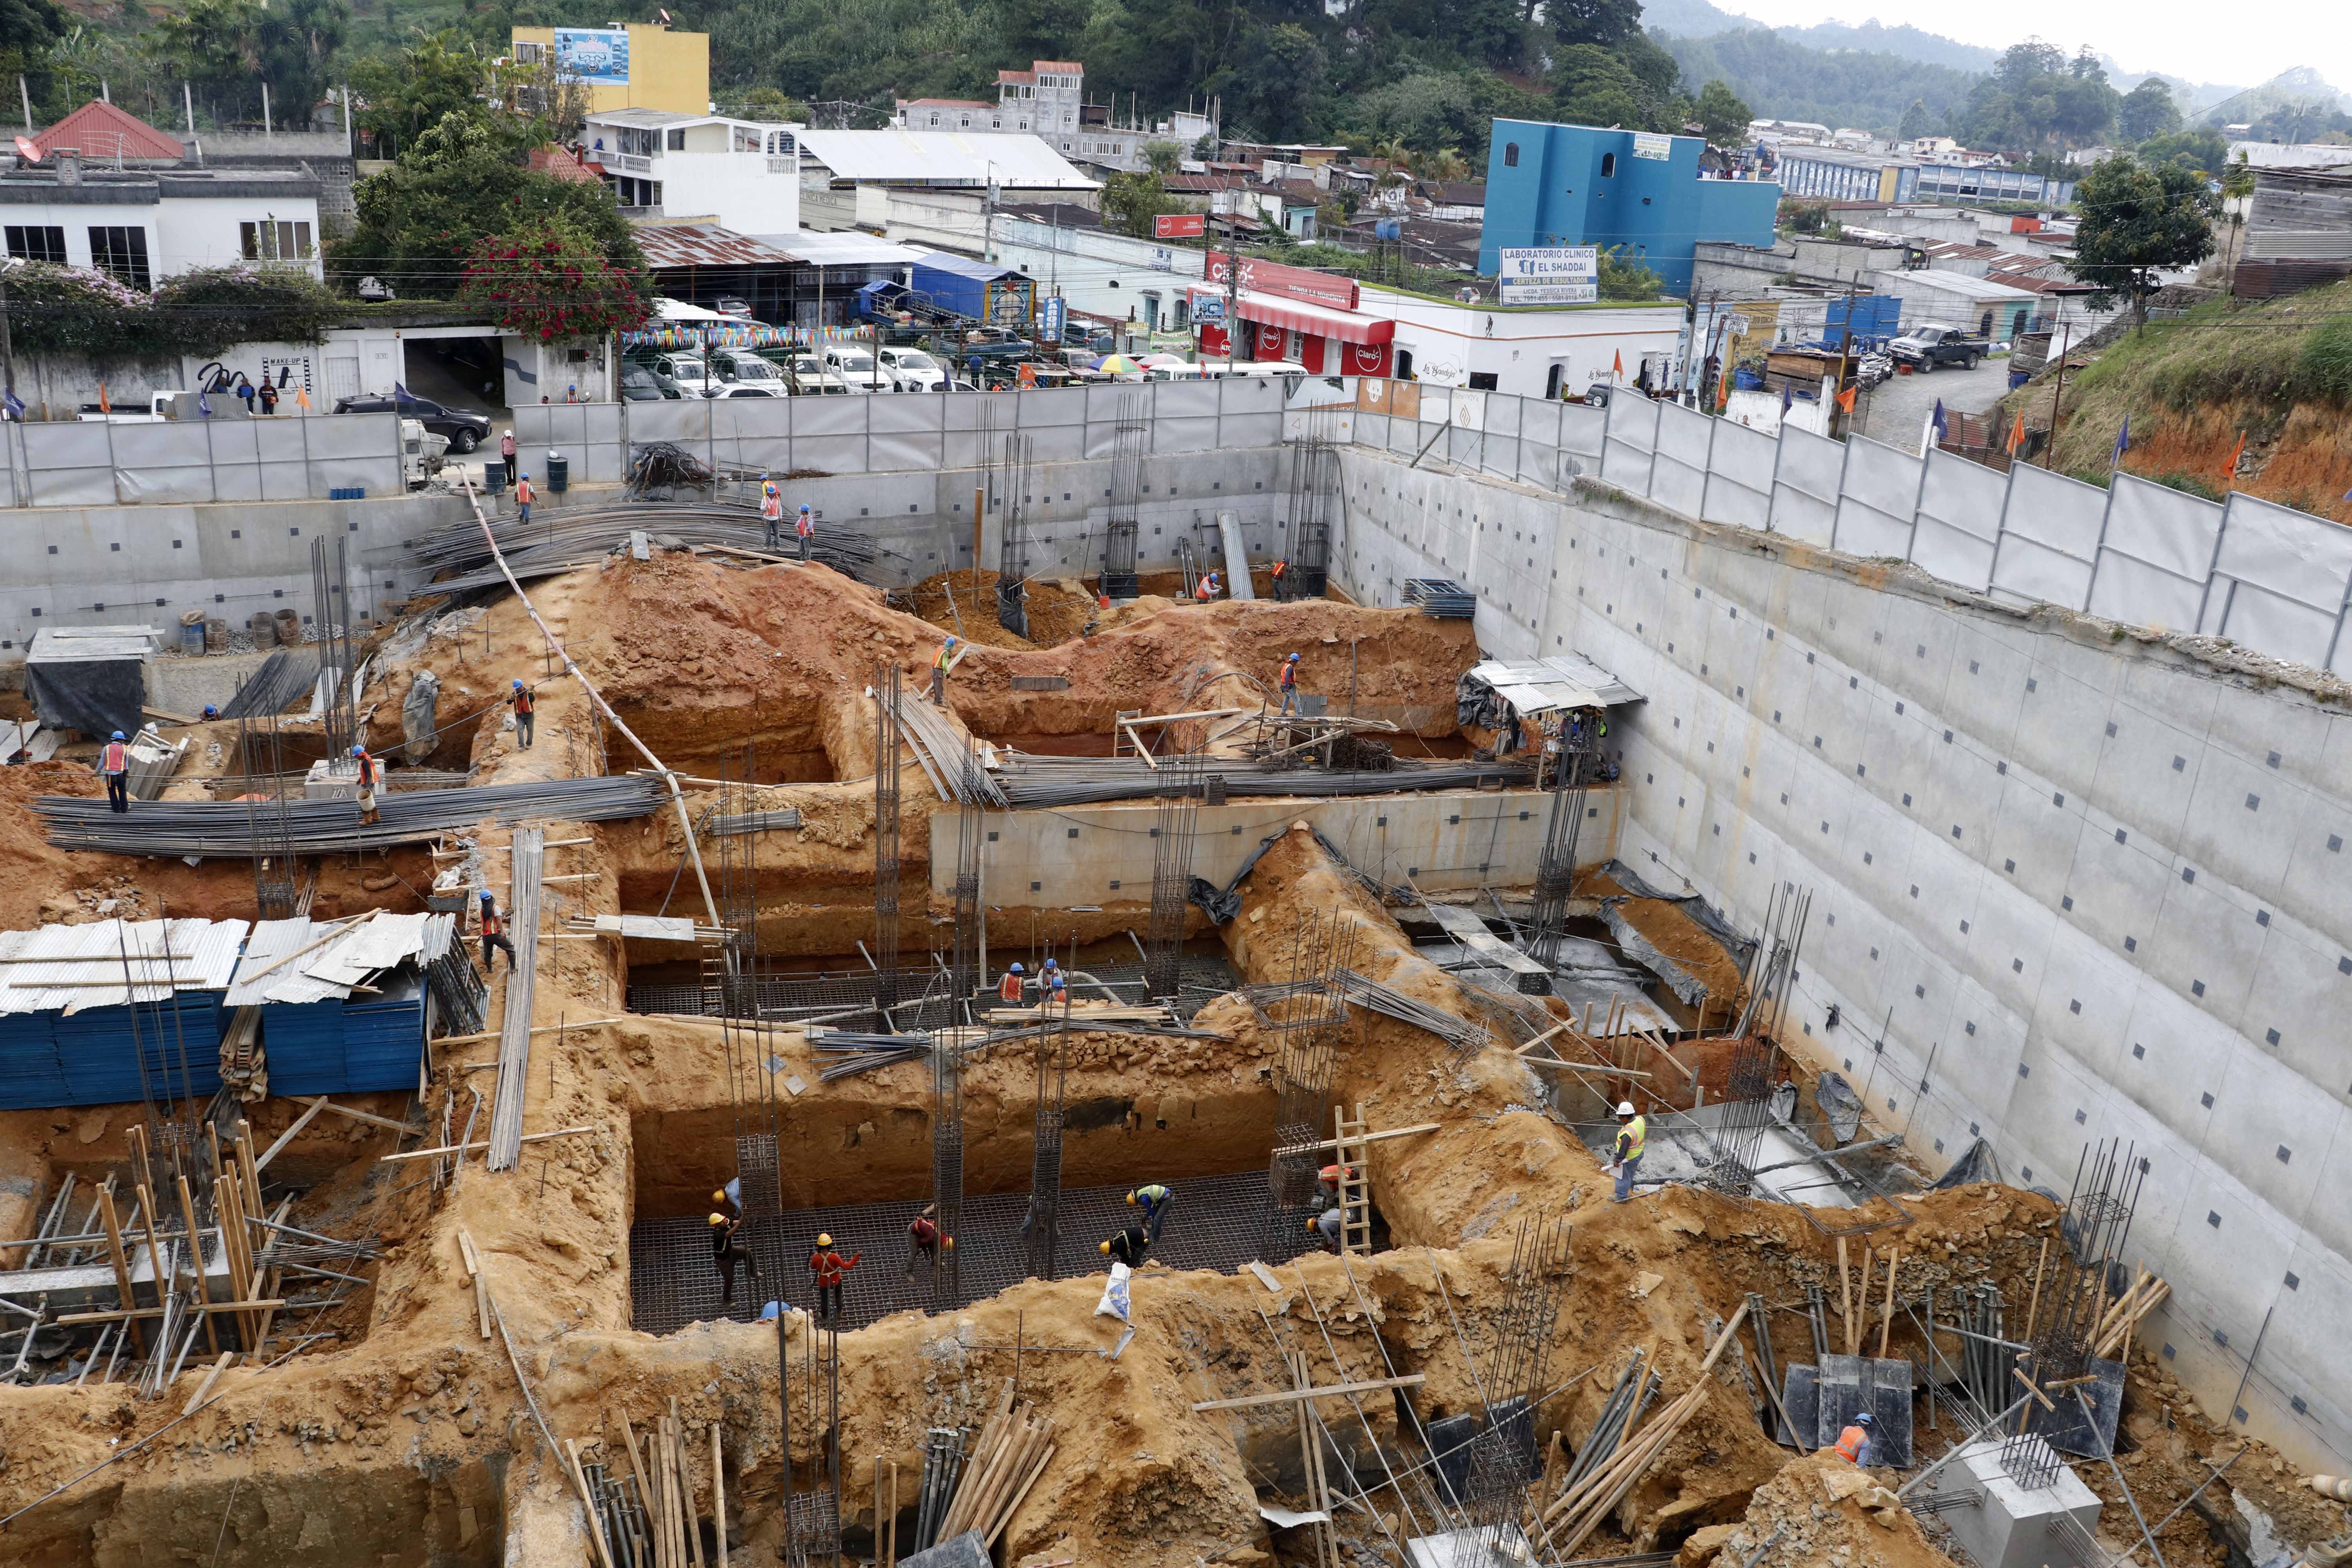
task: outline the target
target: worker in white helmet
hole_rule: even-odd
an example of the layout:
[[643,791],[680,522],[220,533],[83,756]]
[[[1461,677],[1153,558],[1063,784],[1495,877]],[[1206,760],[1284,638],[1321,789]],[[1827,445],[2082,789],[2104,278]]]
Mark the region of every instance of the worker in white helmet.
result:
[[1611,1169],[1615,1180],[1614,1203],[1622,1204],[1629,1200],[1645,1147],[1646,1131],[1645,1119],[1637,1114],[1632,1102],[1628,1100],[1618,1103],[1615,1112],[1619,1124],[1619,1131],[1614,1146],[1614,1162]]

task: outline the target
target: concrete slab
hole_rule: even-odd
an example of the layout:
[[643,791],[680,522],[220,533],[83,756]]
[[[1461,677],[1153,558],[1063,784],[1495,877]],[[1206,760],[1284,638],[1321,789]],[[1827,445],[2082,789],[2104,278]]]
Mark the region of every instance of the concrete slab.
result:
[[1958,1471],[1981,1494],[1978,1506],[1954,1508],[1940,1515],[1969,1559],[1983,1568],[2039,1568],[2050,1562],[2073,1558],[2072,1540],[2087,1537],[2095,1530],[2102,1507],[2096,1495],[2063,1463],[2057,1464],[2053,1485],[2032,1489],[2021,1487],[2002,1468],[2000,1445],[1989,1442],[1970,1446],[1944,1473]]

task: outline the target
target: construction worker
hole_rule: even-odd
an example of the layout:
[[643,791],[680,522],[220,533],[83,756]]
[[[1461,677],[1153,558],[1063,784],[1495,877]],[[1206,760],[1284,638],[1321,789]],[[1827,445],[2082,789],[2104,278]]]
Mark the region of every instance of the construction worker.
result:
[[1277,602],[1286,602],[1287,596],[1286,584],[1288,569],[1287,558],[1277,558],[1269,568],[1270,587],[1274,597]]
[[219,716],[216,705],[207,704],[203,707],[201,717],[202,721],[206,721],[216,720]]
[[782,508],[780,489],[773,481],[763,483],[760,511],[764,521],[766,548],[772,553],[777,552],[781,547]]
[[519,749],[530,749],[533,741],[535,709],[535,697],[531,689],[520,678],[512,680],[510,700],[516,724]]
[[1286,658],[1282,667],[1278,681],[1281,701],[1278,716],[1289,716],[1297,707],[1297,670],[1301,657],[1297,652],[1292,652]]
[[1833,1449],[1839,1457],[1858,1467],[1868,1467],[1873,1461],[1874,1429],[1874,1418],[1869,1412],[1864,1412],[1854,1416],[1852,1422],[1843,1428]]
[[1130,1224],[1115,1236],[1098,1244],[1098,1252],[1132,1269],[1140,1268],[1145,1260],[1150,1242],[1148,1235],[1140,1226]]
[[1345,1209],[1334,1206],[1309,1219],[1307,1227],[1309,1233],[1318,1235],[1322,1244],[1336,1255],[1341,1250],[1341,1238],[1345,1219]]
[[1205,573],[1200,581],[1196,596],[1202,602],[1211,602],[1218,597],[1220,589],[1218,575],[1213,568]]
[[803,502],[797,510],[796,531],[800,561],[804,563],[809,561],[814,531],[814,513],[811,507]]
[[494,973],[493,949],[503,949],[509,957],[510,973],[519,962],[514,946],[506,934],[506,917],[498,912],[490,889],[484,889],[479,891],[478,923],[485,978]]
[[377,792],[380,782],[380,766],[363,746],[353,744],[349,754],[357,765],[357,801],[360,810],[360,819],[362,824],[374,824],[380,820],[377,801]]
[[1613,1149],[1614,1160],[1612,1169],[1615,1179],[1614,1202],[1620,1205],[1629,1201],[1636,1174],[1645,1149],[1646,1122],[1629,1100],[1620,1102],[1614,1110],[1620,1129]]
[[953,635],[948,635],[936,653],[931,668],[931,700],[935,705],[943,705],[948,676],[960,661],[962,656],[961,640]]
[[530,522],[531,506],[536,500],[536,492],[528,472],[518,476],[515,488],[515,496],[520,521],[526,524]]
[[753,1279],[760,1282],[761,1275],[755,1255],[738,1238],[742,1218],[713,1211],[709,1216],[709,1225],[711,1232],[715,1260],[719,1270],[722,1283],[722,1306],[730,1306],[738,1262],[750,1261]]
[[1336,1163],[1323,1167],[1318,1171],[1318,1198],[1327,1205],[1339,1203],[1346,1181],[1351,1173],[1349,1166]]
[[942,1236],[935,1217],[935,1205],[927,1205],[909,1225],[906,1275],[907,1279],[913,1279],[919,1255],[935,1275],[940,1249],[953,1250],[953,1238]]
[[714,1190],[709,1198],[713,1205],[724,1206],[731,1215],[740,1216],[743,1213],[740,1196],[740,1176],[730,1179],[721,1189]]
[[128,761],[125,733],[117,729],[101,749],[97,768],[104,779],[110,810],[115,813],[127,813],[129,797],[127,779]]
[[1172,1189],[1163,1184],[1155,1183],[1141,1186],[1127,1194],[1127,1204],[1139,1208],[1150,1243],[1157,1246],[1175,1196]]
[[821,1233],[808,1262],[818,1289],[818,1317],[820,1321],[830,1320],[837,1324],[840,1318],[843,1285],[845,1273],[860,1260],[862,1253],[854,1254],[845,1260],[834,1249],[835,1244],[829,1233]]
[[999,992],[1000,1000],[1008,1005],[1019,1005],[1023,1000],[1025,984],[1024,966],[1018,962],[1013,962],[1000,980]]
[[517,475],[517,444],[515,435],[510,427],[502,432],[499,447],[504,468],[503,482],[509,485],[514,484]]

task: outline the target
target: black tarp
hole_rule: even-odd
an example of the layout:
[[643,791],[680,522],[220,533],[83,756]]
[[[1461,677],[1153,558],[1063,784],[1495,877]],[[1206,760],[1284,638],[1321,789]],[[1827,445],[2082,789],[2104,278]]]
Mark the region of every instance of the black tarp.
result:
[[1931,1190],[1950,1190],[1962,1185],[1984,1182],[1999,1182],[2000,1178],[1999,1163],[1990,1144],[1980,1137],[1973,1142],[1969,1149],[1951,1163],[1942,1176],[1932,1184]]
[[47,661],[26,665],[26,693],[46,728],[78,731],[91,738],[103,739],[117,729],[128,736],[135,734],[143,721],[144,688],[143,663],[134,658],[99,660]]

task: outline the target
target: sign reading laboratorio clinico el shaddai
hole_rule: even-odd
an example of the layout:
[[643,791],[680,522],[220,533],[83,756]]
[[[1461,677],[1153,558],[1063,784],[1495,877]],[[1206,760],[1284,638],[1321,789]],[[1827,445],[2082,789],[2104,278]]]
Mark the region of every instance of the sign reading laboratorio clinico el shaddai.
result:
[[1505,304],[1575,304],[1598,302],[1598,250],[1596,247],[1505,247],[1498,250],[1497,275],[1499,302]]

